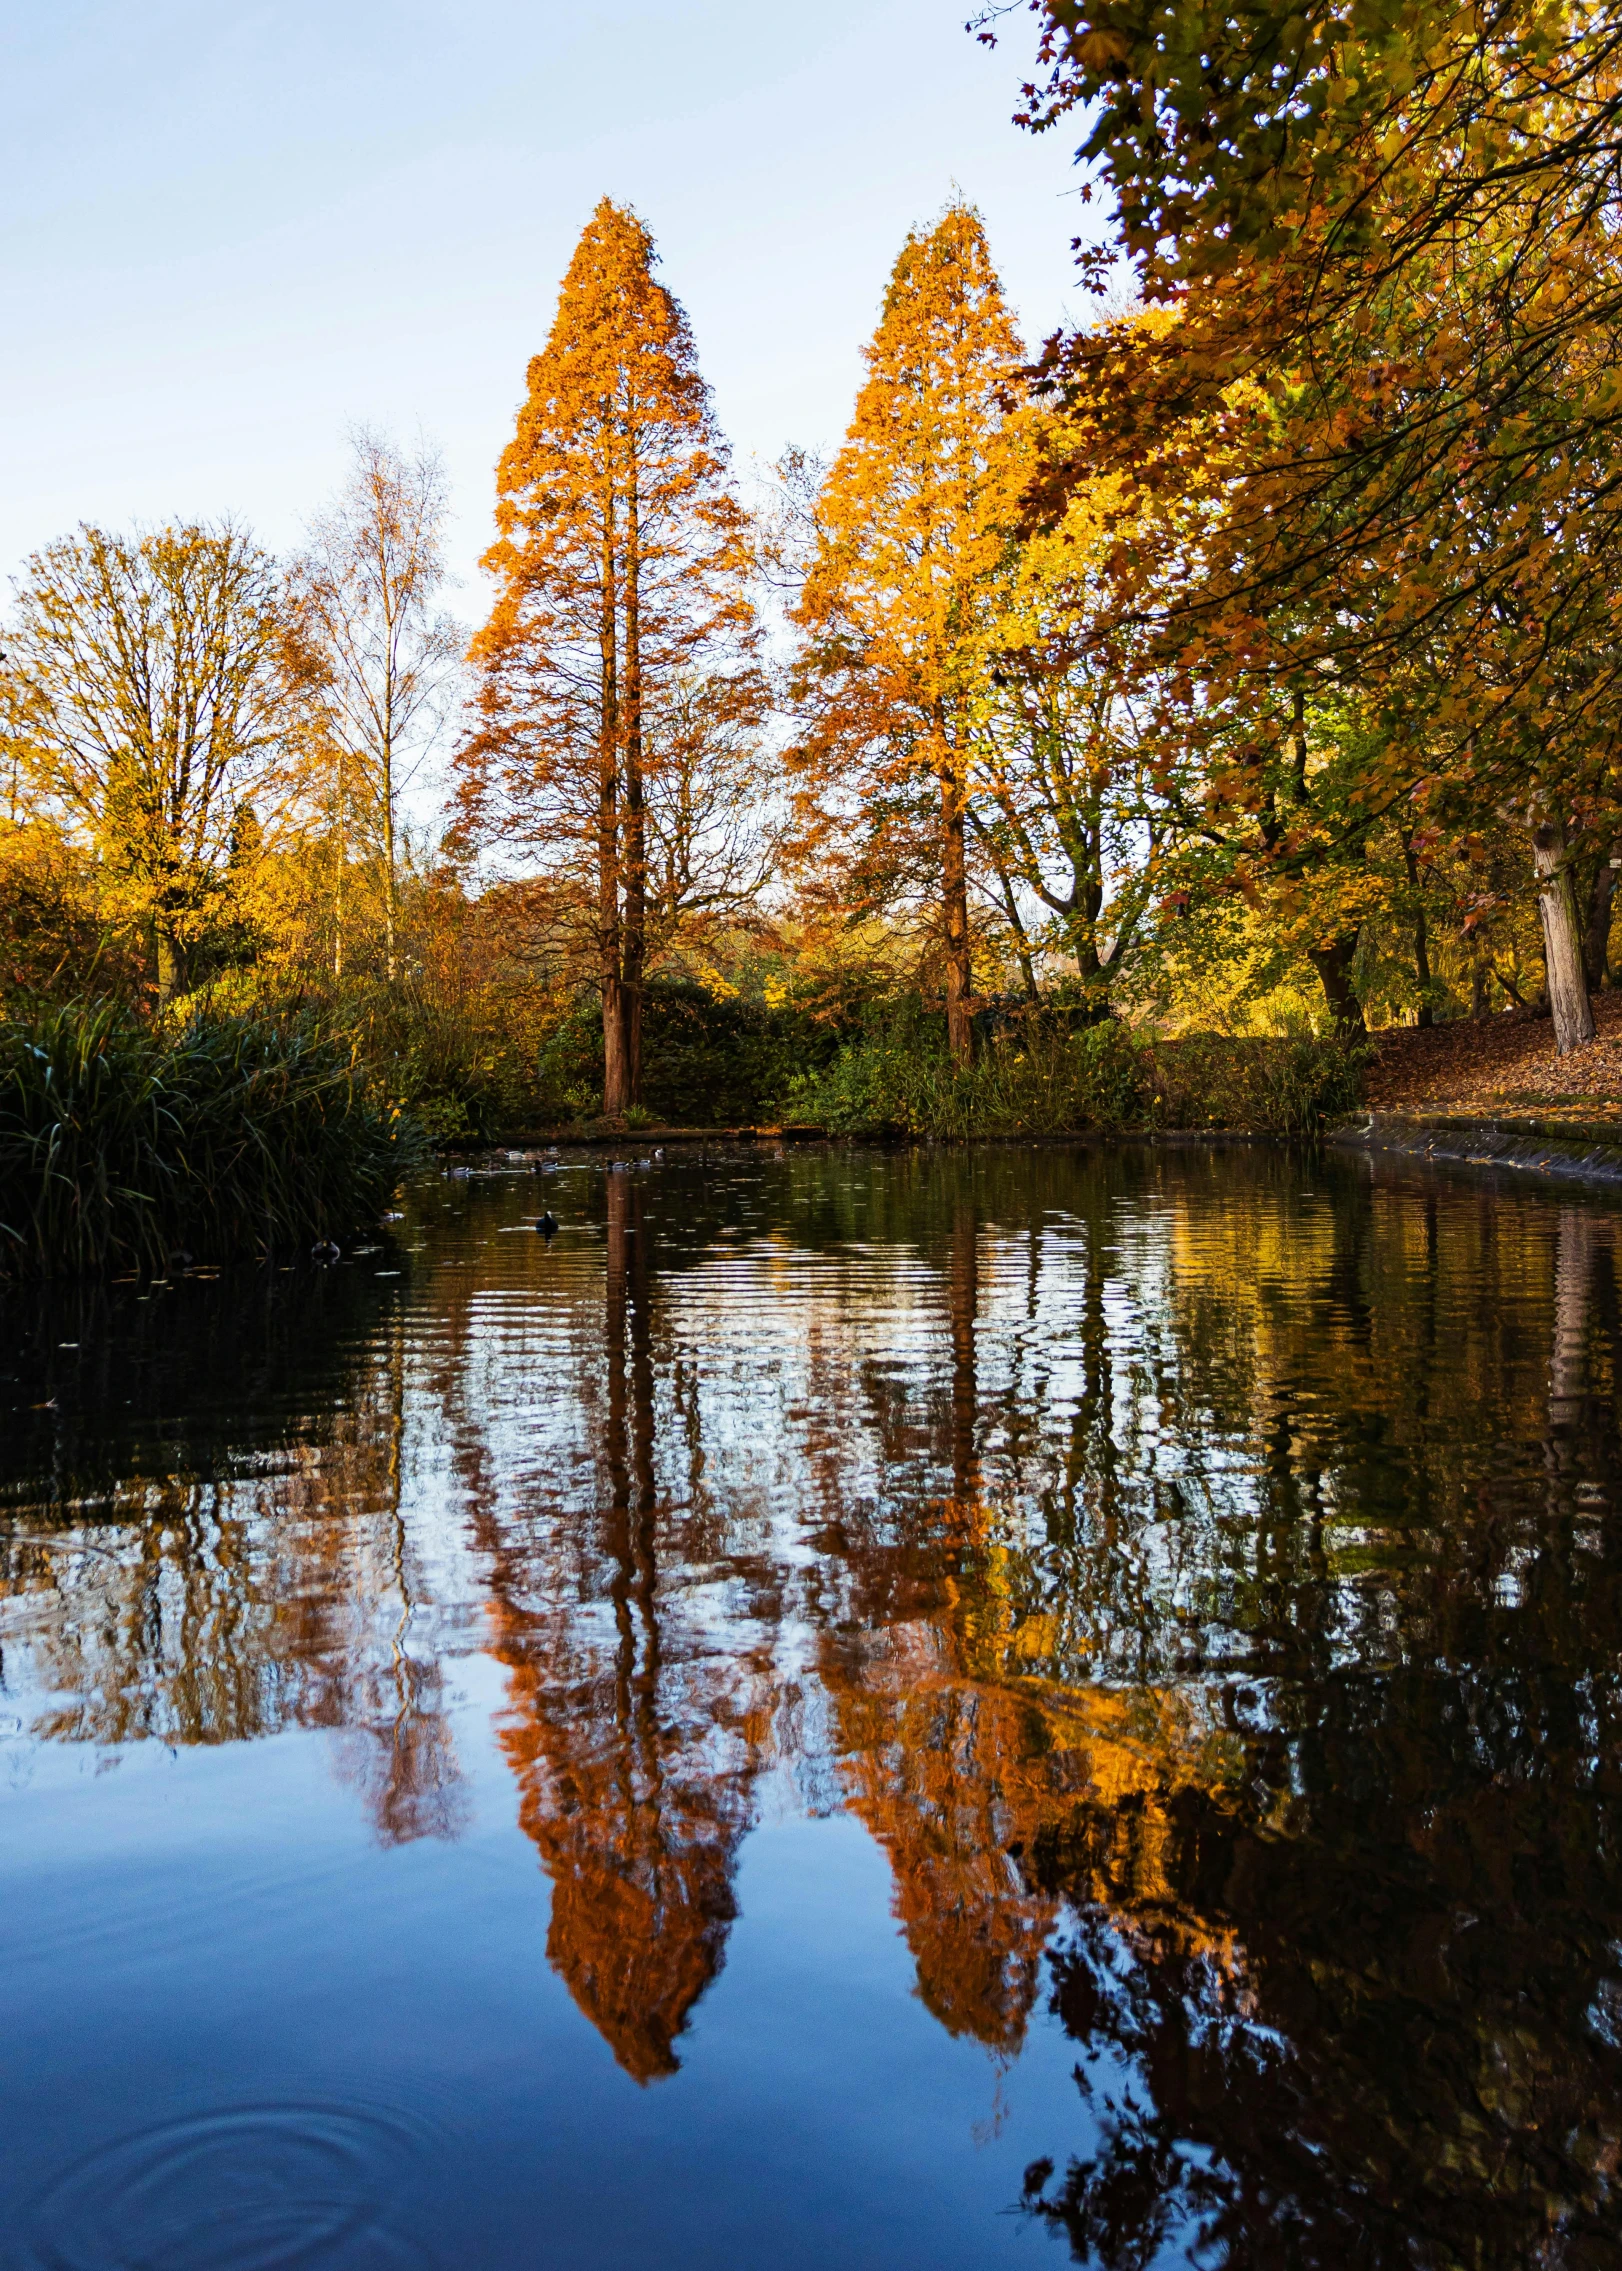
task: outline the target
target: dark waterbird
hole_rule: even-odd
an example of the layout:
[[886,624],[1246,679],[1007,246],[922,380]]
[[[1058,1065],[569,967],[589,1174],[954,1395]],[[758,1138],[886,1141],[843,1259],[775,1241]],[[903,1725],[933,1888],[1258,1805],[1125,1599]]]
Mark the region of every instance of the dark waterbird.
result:
[[535,1229],[549,1241],[557,1232],[560,1224],[548,1208],[535,1222]]
[[311,1260],[321,1266],[331,1266],[341,1260],[341,1249],[335,1241],[328,1238],[316,1241],[311,1247]]

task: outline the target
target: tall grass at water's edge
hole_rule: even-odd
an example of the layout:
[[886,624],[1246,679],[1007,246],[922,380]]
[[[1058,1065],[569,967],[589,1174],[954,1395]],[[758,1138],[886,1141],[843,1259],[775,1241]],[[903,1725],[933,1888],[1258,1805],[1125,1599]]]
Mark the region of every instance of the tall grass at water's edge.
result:
[[795,1082],[789,1103],[794,1116],[838,1134],[903,1136],[950,1140],[1095,1131],[1125,1133],[1218,1128],[1307,1139],[1356,1105],[1366,1053],[1329,1039],[1247,1040],[1203,1035],[1175,1042],[1146,1041],[1113,1020],[1074,1032],[1034,1023],[989,1042],[968,1068],[953,1067],[938,1036],[915,1022],[869,1033],[844,1047],[830,1066]]
[[162,1268],[177,1247],[209,1263],[289,1248],[376,1222],[413,1152],[413,1130],[398,1114],[368,1097],[346,1054],[307,1021],[279,1025],[245,1017],[202,1017],[175,1031],[147,1029],[114,1004],[69,1002],[0,1023],[0,1278],[83,1274],[110,1266]]

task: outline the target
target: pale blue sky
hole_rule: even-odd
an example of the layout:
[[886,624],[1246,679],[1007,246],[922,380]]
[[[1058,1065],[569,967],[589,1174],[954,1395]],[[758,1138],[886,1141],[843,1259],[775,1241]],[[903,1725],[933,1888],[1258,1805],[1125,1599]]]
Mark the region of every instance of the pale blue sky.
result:
[[[72,524],[236,512],[281,546],[339,476],[350,421],[427,433],[445,450],[459,514],[454,556],[465,575],[489,536],[493,471],[577,232],[601,193],[635,204],[656,233],[668,282],[685,302],[741,472],[791,439],[827,445],[843,430],[885,276],[907,226],[936,212],[954,184],[982,207],[1013,302],[1034,341],[1075,301],[1068,243],[1084,219],[1065,142],[1023,134],[1009,123],[1033,28],[1020,13],[990,55],[962,29],[972,0],[821,0],[815,9],[727,0],[563,7],[550,0],[272,0],[59,0],[27,10],[14,0],[0,24],[0,237],[6,274],[0,393],[8,472],[0,499],[0,572]],[[454,602],[471,619],[482,601],[471,579]]]

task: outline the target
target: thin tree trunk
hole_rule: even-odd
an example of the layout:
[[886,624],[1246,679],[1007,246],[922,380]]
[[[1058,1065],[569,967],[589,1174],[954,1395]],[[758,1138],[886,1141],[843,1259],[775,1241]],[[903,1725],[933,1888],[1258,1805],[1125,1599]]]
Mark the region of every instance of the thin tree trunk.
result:
[[1416,1025],[1423,1029],[1433,1026],[1434,1012],[1431,996],[1432,974],[1428,951],[1427,921],[1420,893],[1420,881],[1417,860],[1413,850],[1411,832],[1403,830],[1401,838],[1407,876],[1413,895],[1414,945],[1416,980],[1419,998]]
[[173,937],[160,921],[155,927],[154,935],[158,1007],[165,1010],[172,1001],[180,987],[181,962]]
[[1595,1029],[1583,963],[1581,935],[1574,888],[1567,859],[1564,829],[1559,819],[1544,819],[1531,829],[1534,866],[1538,882],[1538,902],[1544,942],[1547,985],[1557,1050],[1563,1056],[1593,1040]]
[[622,960],[623,941],[620,904],[619,819],[618,805],[620,720],[619,716],[616,527],[611,493],[605,511],[602,553],[600,608],[601,693],[599,734],[598,887],[598,929],[604,1051],[604,1117],[620,1117],[631,1102],[625,1044],[626,1038]]
[[333,976],[335,985],[340,984],[344,973],[345,951],[345,892],[347,859],[346,822],[343,776],[341,765],[337,777],[335,824],[336,857],[333,902],[334,937],[333,942]]
[[385,980],[392,987],[397,975],[397,897],[393,755],[398,700],[396,599],[390,572],[390,554],[386,543],[379,549],[387,659],[383,692],[380,752],[380,778],[384,864]]
[[1361,1004],[1351,984],[1350,970],[1357,944],[1357,935],[1355,931],[1333,939],[1327,947],[1308,949],[1309,957],[1320,980],[1336,1034],[1343,1038],[1362,1037],[1367,1029]]
[[1028,936],[1019,912],[1013,880],[1004,864],[993,849],[990,855],[997,876],[1014,946],[1014,950],[1027,1000],[1034,1006],[1039,1003],[1040,995]]
[[1584,938],[1584,969],[1590,993],[1606,989],[1608,977],[1609,943],[1618,871],[1607,854],[1598,866],[1588,898],[1588,917]]
[[1074,953],[1083,1001],[1085,1021],[1089,1027],[1104,1021],[1108,1013],[1108,988],[1105,967],[1097,951],[1096,918],[1076,927]]
[[633,1695],[637,1658],[635,1623],[632,1611],[634,1573],[630,1537],[631,1480],[629,1430],[627,1345],[632,1303],[627,1285],[628,1265],[635,1238],[628,1234],[629,1186],[627,1178],[609,1175],[606,1190],[604,1276],[605,1312],[604,1355],[606,1386],[602,1448],[607,1500],[606,1541],[614,1570],[607,1588],[616,1632],[614,1721],[621,1744],[631,1740]]
[[936,716],[941,754],[942,888],[946,959],[946,1004],[949,1053],[954,1064],[965,1067],[973,1058],[972,979],[963,791],[945,735],[944,720]]
[[385,907],[385,969],[387,982],[393,985],[397,972],[397,898],[395,824],[393,793],[391,735],[385,730],[382,749],[382,785]]
[[624,692],[625,801],[624,945],[623,950],[627,1102],[639,1106],[642,1087],[641,1053],[643,996],[647,953],[646,916],[647,886],[646,834],[643,765],[642,681],[640,639],[640,532],[639,509],[634,469],[628,502],[625,579]]

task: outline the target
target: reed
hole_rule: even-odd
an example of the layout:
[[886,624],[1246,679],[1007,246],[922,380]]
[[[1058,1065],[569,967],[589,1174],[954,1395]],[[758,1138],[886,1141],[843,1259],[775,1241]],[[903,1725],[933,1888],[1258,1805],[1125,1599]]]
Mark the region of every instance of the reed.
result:
[[375,1222],[413,1153],[414,1129],[399,1113],[370,1100],[347,1055],[309,1019],[279,1025],[245,1017],[200,1017],[175,1030],[150,1029],[113,1004],[69,1001],[0,1023],[0,1273],[12,1279],[82,1274],[114,1266],[161,1269],[177,1248],[210,1262],[292,1249]]

